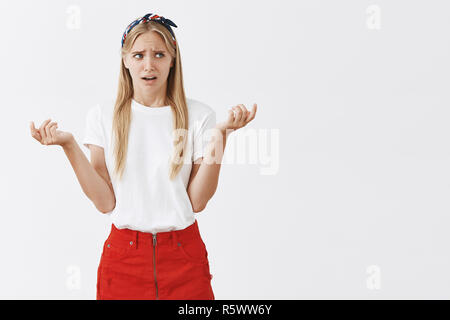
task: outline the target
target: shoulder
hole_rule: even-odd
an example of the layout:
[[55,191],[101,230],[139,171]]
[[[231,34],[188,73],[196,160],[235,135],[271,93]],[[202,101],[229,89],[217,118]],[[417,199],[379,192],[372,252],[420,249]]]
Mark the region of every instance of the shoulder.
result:
[[105,99],[99,101],[88,109],[88,113],[90,117],[94,117],[98,119],[99,120],[105,121],[111,118],[112,118],[114,110],[115,103],[114,100],[110,99]]
[[98,103],[101,114],[107,118],[112,116],[114,111],[115,105],[115,100],[111,98],[108,98],[104,99]]
[[190,119],[193,121],[200,121],[205,118],[209,116],[215,116],[215,111],[212,107],[205,103],[201,101],[194,99],[190,98],[186,98],[187,105]]

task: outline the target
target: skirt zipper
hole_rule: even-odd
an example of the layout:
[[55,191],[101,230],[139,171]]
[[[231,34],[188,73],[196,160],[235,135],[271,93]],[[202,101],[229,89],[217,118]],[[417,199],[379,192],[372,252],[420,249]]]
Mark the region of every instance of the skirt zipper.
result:
[[157,242],[156,239],[156,234],[153,234],[153,263],[154,277],[156,292],[156,298],[158,301],[158,289],[156,273],[156,260],[155,251]]

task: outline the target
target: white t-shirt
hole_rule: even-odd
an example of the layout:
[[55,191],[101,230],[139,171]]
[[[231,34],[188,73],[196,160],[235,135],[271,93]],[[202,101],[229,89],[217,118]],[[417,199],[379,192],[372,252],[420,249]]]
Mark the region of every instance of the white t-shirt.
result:
[[189,122],[186,156],[181,170],[172,182],[169,178],[169,161],[173,151],[173,135],[172,112],[170,106],[160,107],[147,107],[132,99],[132,116],[130,126],[126,164],[121,181],[113,178],[114,163],[112,133],[112,126],[114,106],[114,101],[109,101],[95,106],[87,112],[85,134],[82,144],[89,150],[88,144],[96,145],[104,148],[106,166],[110,176],[116,199],[116,206],[112,211],[107,213],[116,227],[120,229],[126,228],[140,231],[153,233],[183,229],[195,222],[195,218],[192,206],[187,193],[187,187],[189,180],[193,161],[203,156],[211,136],[211,130],[216,124],[216,113],[212,108],[201,102],[187,98],[187,103]]

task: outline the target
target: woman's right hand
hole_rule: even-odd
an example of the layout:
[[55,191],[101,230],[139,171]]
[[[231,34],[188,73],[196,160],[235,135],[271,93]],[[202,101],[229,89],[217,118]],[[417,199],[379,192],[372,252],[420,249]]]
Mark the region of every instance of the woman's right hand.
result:
[[56,130],[58,126],[56,122],[50,122],[51,118],[43,122],[39,129],[36,129],[32,120],[30,123],[31,135],[38,141],[43,145],[58,145],[63,146],[69,142],[70,142],[73,136],[70,132],[66,132],[58,130]]

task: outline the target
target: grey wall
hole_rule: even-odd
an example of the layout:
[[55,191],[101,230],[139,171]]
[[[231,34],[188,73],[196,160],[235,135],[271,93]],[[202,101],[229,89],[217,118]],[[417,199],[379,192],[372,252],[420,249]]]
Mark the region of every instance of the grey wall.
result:
[[230,136],[217,191],[205,210],[198,215],[199,227],[209,253],[213,289],[217,299],[286,299],[337,298],[341,299],[450,298],[449,215],[449,78],[450,5],[447,0],[312,1],[151,1],[24,1],[0,2],[2,123],[0,130],[3,151],[0,160],[1,232],[0,299],[95,299],[96,272],[102,248],[110,227],[109,217],[103,216],[83,193],[61,146],[42,146],[30,136],[29,121],[39,125],[48,117],[58,122],[60,130],[72,132],[81,144],[87,109],[115,95],[118,77],[120,40],[125,27],[134,19],[152,11],[171,19],[179,26],[175,30],[181,51],[186,94],[215,108],[218,120],[225,120],[229,108],[242,102],[249,110],[255,101],[259,108],[254,122]]

